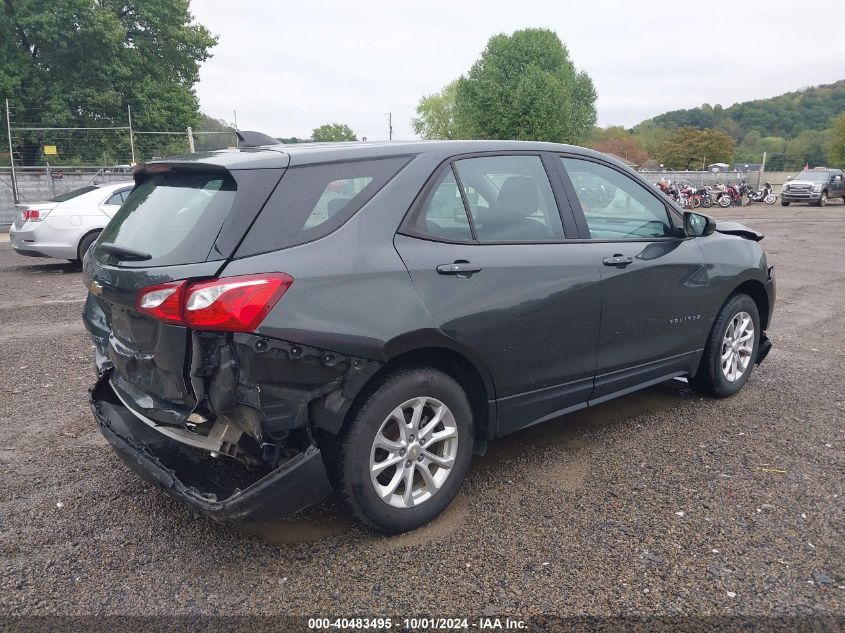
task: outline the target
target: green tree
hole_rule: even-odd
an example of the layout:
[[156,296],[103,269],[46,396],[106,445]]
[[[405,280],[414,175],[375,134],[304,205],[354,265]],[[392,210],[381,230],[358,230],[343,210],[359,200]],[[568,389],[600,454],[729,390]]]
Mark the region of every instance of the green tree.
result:
[[635,136],[624,128],[620,126],[613,126],[602,129],[598,128],[594,130],[591,147],[595,150],[615,155],[638,166],[646,162],[649,158],[648,154],[639,144]]
[[313,130],[312,135],[313,141],[318,142],[351,141],[356,141],[357,139],[352,129],[346,124],[333,123],[331,124],[325,124]]
[[591,79],[585,72],[576,70],[565,47],[553,31],[542,29],[524,29],[510,35],[500,34],[492,37],[480,57],[466,75],[457,80],[454,118],[461,136],[492,139],[542,140],[556,142],[583,143],[588,140],[596,120],[596,92]]
[[[127,104],[132,106],[134,126],[139,129],[178,130],[197,123],[199,118],[198,103],[194,91],[200,63],[208,58],[216,40],[205,27],[195,23],[189,9],[189,0],[134,0],[130,2],[115,0],[4,0],[0,14],[0,98],[9,98],[15,121],[28,123],[27,127],[106,127],[127,125]],[[66,135],[65,143],[55,142],[68,159],[99,160],[105,151],[123,157],[130,156],[126,134],[92,133],[76,136]],[[57,140],[45,134],[28,133],[15,141],[25,163],[37,161],[41,144]],[[138,137],[137,150],[140,159],[145,159],[145,140]]]
[[785,169],[801,169],[806,163],[812,167],[825,165],[825,141],[830,136],[823,131],[805,130],[794,138],[787,141],[785,147]]
[[643,148],[650,157],[657,157],[660,153],[660,148],[673,132],[673,128],[667,128],[657,124],[653,121],[649,120],[638,124],[633,130],[633,134],[639,146]]
[[834,119],[832,129],[830,133],[830,141],[827,150],[827,158],[831,165],[836,167],[845,168],[845,110],[841,114]]
[[235,134],[235,130],[234,125],[222,119],[216,119],[201,112],[200,119],[194,132],[195,151],[203,151],[221,149],[231,146],[237,146],[238,140]]
[[708,129],[703,130],[690,127],[682,127],[670,136],[662,145],[657,158],[668,168],[679,170],[700,170],[710,164],[719,162],[728,163],[734,158],[735,143],[731,137],[721,131]]
[[440,92],[424,96],[420,100],[416,109],[417,117],[412,119],[412,126],[416,134],[426,139],[452,139],[467,138],[461,131],[458,123],[455,118],[455,101],[458,81],[455,80],[443,88]]

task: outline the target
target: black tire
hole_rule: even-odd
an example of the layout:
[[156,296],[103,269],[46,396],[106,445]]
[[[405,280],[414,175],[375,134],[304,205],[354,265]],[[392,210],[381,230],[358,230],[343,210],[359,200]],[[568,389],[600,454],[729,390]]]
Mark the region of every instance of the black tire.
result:
[[790,202],[785,200],[781,199],[781,206],[786,207],[790,206]]
[[[472,411],[465,392],[457,382],[442,372],[422,366],[411,365],[398,368],[385,376],[365,393],[354,410],[335,447],[327,453],[335,456],[329,465],[336,490],[357,518],[370,528],[388,534],[395,534],[415,529],[431,521],[446,508],[458,492],[466,474],[471,458],[474,429]],[[378,495],[370,478],[370,460],[376,435],[392,412],[403,403],[418,397],[434,398],[447,406],[453,415],[457,432],[457,448],[452,469],[439,489],[429,498],[410,508],[400,508],[390,505]],[[413,461],[409,460],[385,471],[394,474]],[[421,475],[417,473],[413,481],[422,483]]]
[[77,252],[77,262],[81,263],[84,256],[88,250],[94,242],[99,236],[99,232],[95,232],[85,235],[80,241]]
[[827,194],[826,192],[822,192],[821,196],[818,202],[817,201],[817,206],[821,207],[825,207],[827,204]]
[[[745,294],[739,293],[731,296],[719,312],[707,340],[697,373],[690,383],[693,388],[702,393],[719,398],[728,397],[738,392],[747,381],[753,369],[758,352],[761,329],[758,309],[753,299]],[[754,329],[752,349],[748,365],[739,378],[730,382],[722,371],[721,362],[723,343],[728,327],[736,316],[745,311],[751,317]]]

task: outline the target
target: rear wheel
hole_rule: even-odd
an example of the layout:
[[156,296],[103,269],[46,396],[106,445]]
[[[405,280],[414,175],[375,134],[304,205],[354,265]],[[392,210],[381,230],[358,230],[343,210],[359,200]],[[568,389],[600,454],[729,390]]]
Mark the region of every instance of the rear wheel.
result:
[[718,203],[720,207],[725,208],[731,206],[732,201],[729,195],[723,195],[718,198]]
[[333,467],[337,489],[356,517],[373,529],[390,534],[412,530],[429,522],[443,511],[458,492],[470,462],[473,437],[472,412],[465,392],[450,376],[433,369],[417,366],[399,369],[385,377],[364,399],[353,415],[337,449],[337,460]]
[[753,299],[745,294],[735,294],[726,303],[719,312],[707,341],[697,374],[690,382],[697,391],[716,397],[727,397],[739,391],[747,381],[751,373],[756,358],[761,330],[758,309]]
[[83,237],[79,244],[77,252],[77,261],[81,263],[82,259],[89,249],[99,236],[99,232],[95,232],[87,234]]
[[777,197],[773,194],[769,194],[764,198],[764,202],[769,205],[773,205],[776,201]]

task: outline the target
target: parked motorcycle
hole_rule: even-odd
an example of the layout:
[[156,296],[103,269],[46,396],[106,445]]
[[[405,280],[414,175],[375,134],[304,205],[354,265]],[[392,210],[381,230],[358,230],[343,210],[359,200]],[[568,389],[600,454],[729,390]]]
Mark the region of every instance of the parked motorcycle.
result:
[[756,192],[751,190],[747,191],[747,200],[746,205],[749,205],[754,202],[762,202],[771,205],[775,204],[777,197],[773,192],[772,186],[769,182],[765,182],[763,188]]
[[714,198],[712,194],[712,189],[708,186],[699,189],[695,192],[699,197],[701,201],[701,206],[705,208],[710,208],[713,204]]
[[720,207],[725,208],[732,206],[739,206],[742,204],[743,196],[743,190],[748,187],[744,183],[740,186],[732,185],[728,185],[723,193],[716,199]]

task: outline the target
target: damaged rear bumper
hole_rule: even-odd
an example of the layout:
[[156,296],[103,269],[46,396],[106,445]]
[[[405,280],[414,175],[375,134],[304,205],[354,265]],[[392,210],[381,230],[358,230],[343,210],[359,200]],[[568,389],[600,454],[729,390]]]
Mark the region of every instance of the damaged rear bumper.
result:
[[110,372],[105,372],[90,390],[91,408],[103,434],[127,465],[146,480],[156,485],[173,498],[214,519],[243,522],[275,520],[290,515],[318,501],[330,493],[331,487],[319,448],[312,445],[271,472],[245,484],[225,470],[238,465],[224,457],[216,459],[170,438],[144,423],[117,397],[109,381]]

